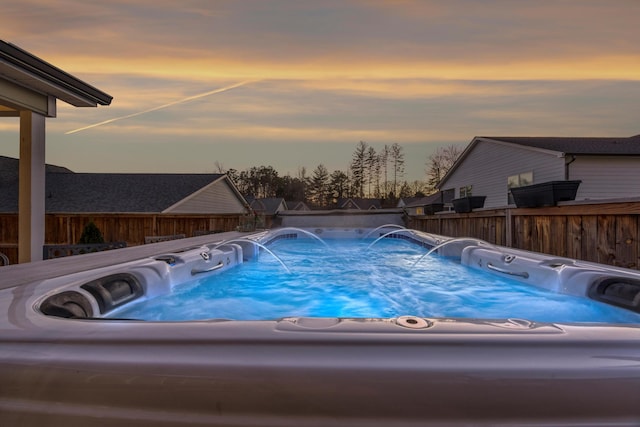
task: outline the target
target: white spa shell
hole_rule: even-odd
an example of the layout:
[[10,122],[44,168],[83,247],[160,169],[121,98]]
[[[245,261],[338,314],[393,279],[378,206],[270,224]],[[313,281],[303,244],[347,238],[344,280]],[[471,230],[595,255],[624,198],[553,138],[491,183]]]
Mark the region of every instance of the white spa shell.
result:
[[[236,238],[237,234],[208,236],[160,245],[158,253],[124,262],[0,289],[0,419],[3,426],[468,426],[640,426],[640,325],[584,324],[538,324],[522,319],[422,319],[410,315],[392,319],[288,318],[272,321],[225,321],[153,322],[101,319],[101,311],[128,300],[170,291],[172,286],[195,274],[215,274],[215,270],[233,268],[256,249],[240,243],[218,244]],[[611,277],[637,285],[640,275],[633,271],[504,249],[512,258],[473,239],[460,240],[442,248],[441,255],[456,256],[467,265],[538,282],[558,292],[588,295],[594,284]],[[89,301],[92,317],[68,318],[42,314],[43,302],[64,292],[76,292]],[[372,229],[308,229],[318,235],[364,235]],[[414,238],[434,244],[446,237],[411,233]],[[107,277],[114,277],[124,283],[110,284]],[[242,237],[268,239],[273,234]],[[69,310],[78,310],[71,299]],[[131,277],[138,285],[126,285]],[[123,289],[134,289],[129,297]]]

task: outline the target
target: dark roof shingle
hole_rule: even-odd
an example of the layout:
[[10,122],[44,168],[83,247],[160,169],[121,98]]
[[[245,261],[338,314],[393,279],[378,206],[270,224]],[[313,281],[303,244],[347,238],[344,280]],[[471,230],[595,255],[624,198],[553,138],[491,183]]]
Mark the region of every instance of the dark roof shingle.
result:
[[[0,212],[18,212],[19,173],[19,159],[4,156],[0,156]],[[46,173],[74,173],[65,167],[47,164],[45,168]]]
[[161,212],[222,176],[221,174],[126,174],[80,173],[71,174],[61,173],[52,173],[47,175],[46,192],[46,212]]
[[[222,174],[142,174],[74,173],[66,168],[53,165],[46,165],[45,212],[161,212],[223,176]],[[18,159],[0,156],[0,212],[18,212]]]
[[438,192],[432,194],[428,196],[423,197],[413,201],[405,206],[407,207],[415,207],[424,206],[437,203],[443,203],[443,197],[442,192],[438,191]]
[[486,137],[490,139],[531,147],[545,149],[570,154],[595,155],[640,155],[640,134],[632,137],[622,137],[618,138],[610,137],[601,138],[595,137]]

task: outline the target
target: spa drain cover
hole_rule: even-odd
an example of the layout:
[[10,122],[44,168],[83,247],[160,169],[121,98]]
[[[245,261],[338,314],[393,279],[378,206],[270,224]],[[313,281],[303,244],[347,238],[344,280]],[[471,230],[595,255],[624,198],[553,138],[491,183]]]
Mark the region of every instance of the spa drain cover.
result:
[[396,323],[400,326],[413,329],[423,329],[431,327],[432,323],[422,318],[414,316],[401,316],[396,319]]

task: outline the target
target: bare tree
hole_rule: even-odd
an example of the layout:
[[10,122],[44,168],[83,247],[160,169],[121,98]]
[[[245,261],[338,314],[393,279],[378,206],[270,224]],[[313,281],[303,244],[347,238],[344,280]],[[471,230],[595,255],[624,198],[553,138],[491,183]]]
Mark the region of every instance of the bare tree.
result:
[[221,174],[226,173],[226,169],[222,163],[218,161],[215,161],[214,164],[214,169],[215,173],[219,173]]
[[308,195],[307,194],[307,190],[308,182],[309,178],[306,175],[306,168],[303,166],[299,166],[297,170],[297,178],[300,182],[302,184],[303,200],[307,200]]
[[385,144],[380,155],[380,162],[383,172],[384,176],[383,183],[384,187],[383,191],[384,197],[388,197],[388,164],[390,152],[389,146]]
[[426,165],[427,185],[427,189],[431,192],[435,191],[437,185],[450,169],[464,150],[458,145],[450,145],[448,146],[438,148],[429,158]]
[[368,146],[366,142],[360,140],[353,154],[352,161],[350,167],[352,174],[351,178],[354,189],[354,193],[359,197],[363,197],[364,193],[365,173],[366,173],[365,166],[366,151]]
[[400,187],[398,198],[402,198],[413,197],[415,193],[413,192],[411,187],[409,183],[407,181],[403,181],[402,185]]
[[390,153],[393,170],[393,192],[395,197],[398,197],[398,180],[404,176],[404,153],[402,147],[398,143],[394,143],[391,147]]
[[427,190],[424,182],[419,180],[415,180],[407,184],[410,186],[410,189],[413,197],[423,197],[427,194],[426,192]]
[[367,198],[372,196],[371,186],[376,180],[376,173],[378,161],[378,157],[374,148],[370,146],[367,151],[365,155],[365,171],[367,186]]
[[375,182],[374,193],[374,197],[379,198],[381,198],[381,190],[380,185],[382,165],[382,155],[377,155],[376,160],[374,168]]

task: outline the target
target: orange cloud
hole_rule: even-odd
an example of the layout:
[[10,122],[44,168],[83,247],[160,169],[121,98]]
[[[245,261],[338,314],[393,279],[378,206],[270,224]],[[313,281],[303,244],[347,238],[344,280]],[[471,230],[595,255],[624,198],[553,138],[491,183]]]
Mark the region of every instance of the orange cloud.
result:
[[310,63],[293,59],[286,62],[246,61],[231,59],[184,58],[177,61],[166,57],[151,57],[139,58],[88,56],[84,55],[74,56],[53,56],[52,62],[63,64],[64,68],[77,75],[133,75],[143,77],[171,79],[193,79],[201,81],[262,79],[311,80],[383,80],[396,79],[485,80],[489,81],[512,80],[581,80],[602,79],[640,81],[640,56],[634,55],[578,57],[551,61],[537,60],[489,61],[485,62],[459,60],[447,61],[408,60],[395,62],[377,61],[371,59],[353,60],[345,65],[344,58],[326,59],[322,62]]

